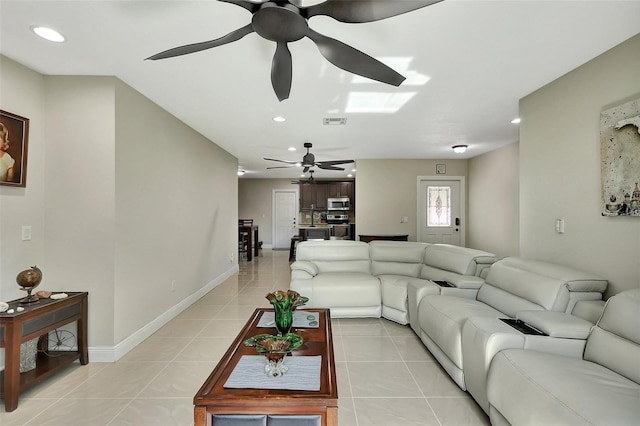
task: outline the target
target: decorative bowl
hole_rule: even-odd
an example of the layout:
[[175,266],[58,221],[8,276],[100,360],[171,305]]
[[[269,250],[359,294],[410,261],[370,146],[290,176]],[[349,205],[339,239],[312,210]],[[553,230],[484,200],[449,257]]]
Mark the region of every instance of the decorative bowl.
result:
[[287,354],[297,349],[304,344],[304,340],[300,335],[293,333],[289,333],[283,336],[279,336],[268,334],[263,334],[257,335],[245,340],[244,345],[247,346],[255,347],[258,353],[264,354],[269,360],[273,359],[275,360],[283,358]]
[[265,372],[268,376],[275,377],[283,375],[288,371],[288,367],[284,364],[284,360],[287,354],[299,348],[304,342],[303,338],[299,335],[294,333],[289,333],[282,336],[278,336],[267,334],[263,334],[257,335],[245,340],[244,345],[247,346],[255,347],[258,353],[264,354],[267,361],[265,368]]

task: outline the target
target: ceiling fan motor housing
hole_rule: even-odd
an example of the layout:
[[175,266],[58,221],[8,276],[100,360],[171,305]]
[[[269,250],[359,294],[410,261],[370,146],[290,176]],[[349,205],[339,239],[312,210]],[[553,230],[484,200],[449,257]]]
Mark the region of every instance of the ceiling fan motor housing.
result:
[[277,42],[291,42],[299,40],[307,35],[308,31],[308,24],[305,18],[301,16],[299,9],[291,4],[284,4],[280,5],[268,2],[263,4],[259,10],[253,14],[252,21],[252,26],[256,32],[265,39]]

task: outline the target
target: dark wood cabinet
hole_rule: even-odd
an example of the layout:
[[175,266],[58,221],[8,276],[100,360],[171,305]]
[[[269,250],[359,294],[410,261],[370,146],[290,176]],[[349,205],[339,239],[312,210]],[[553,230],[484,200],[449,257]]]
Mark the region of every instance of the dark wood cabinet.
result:
[[315,204],[315,184],[308,184],[300,184],[300,210],[310,210],[312,204]]
[[305,183],[299,185],[300,193],[300,210],[311,210],[312,203],[314,210],[327,210],[327,198],[348,197],[351,202],[352,210],[354,210],[355,198],[355,181],[319,181],[323,183],[309,184]]
[[316,210],[327,210],[327,202],[328,194],[327,196],[328,185],[318,184],[315,187],[315,204],[314,206]]

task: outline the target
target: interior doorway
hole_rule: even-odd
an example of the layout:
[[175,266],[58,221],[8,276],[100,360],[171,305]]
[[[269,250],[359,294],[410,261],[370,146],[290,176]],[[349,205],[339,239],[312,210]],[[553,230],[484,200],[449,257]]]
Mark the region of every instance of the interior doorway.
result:
[[272,202],[273,208],[273,249],[289,249],[291,240],[291,237],[298,234],[297,224],[298,208],[298,191],[293,189],[289,190],[281,189],[275,189],[273,192],[273,198]]
[[445,177],[435,176],[418,176],[417,240],[421,242],[450,244],[465,247],[465,176],[449,176]]

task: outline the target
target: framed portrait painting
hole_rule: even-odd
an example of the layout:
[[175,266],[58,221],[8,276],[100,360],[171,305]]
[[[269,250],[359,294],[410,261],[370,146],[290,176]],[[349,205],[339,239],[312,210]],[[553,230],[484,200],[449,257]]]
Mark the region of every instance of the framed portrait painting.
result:
[[0,109],[0,185],[7,186],[22,187],[26,186],[27,161],[28,147],[29,125],[29,119]]

